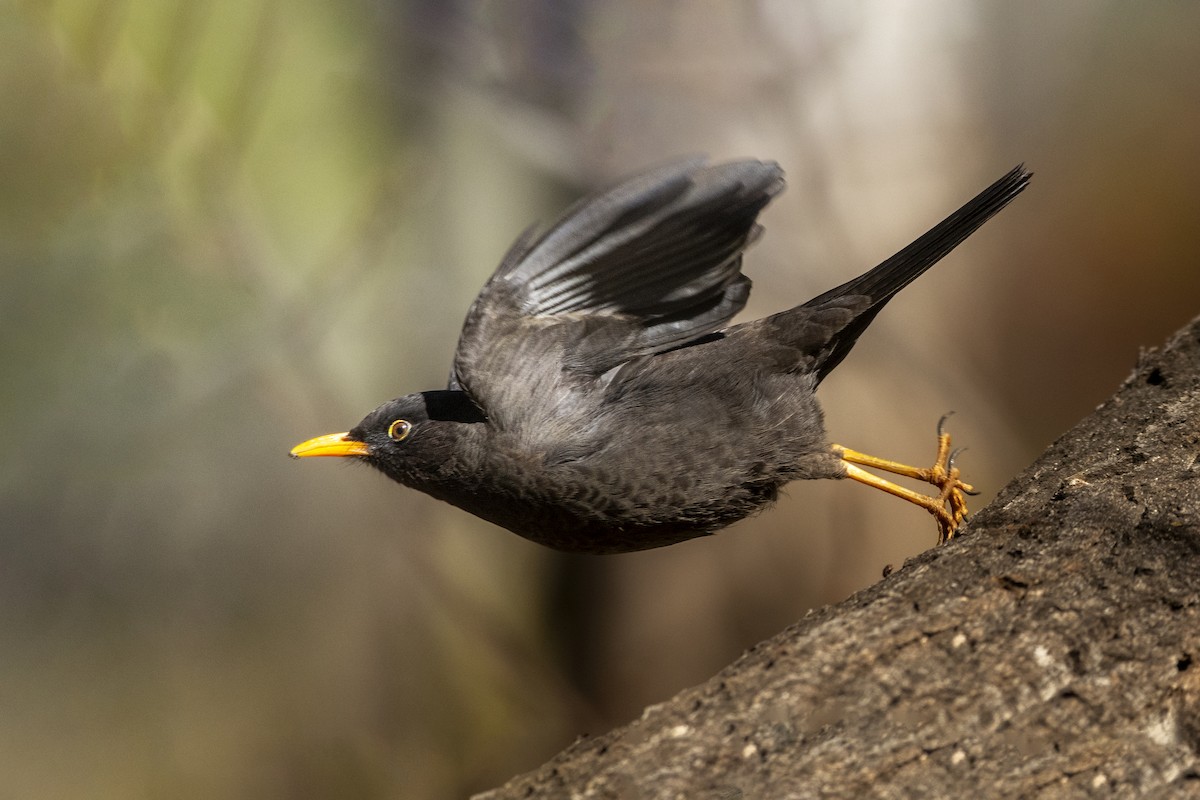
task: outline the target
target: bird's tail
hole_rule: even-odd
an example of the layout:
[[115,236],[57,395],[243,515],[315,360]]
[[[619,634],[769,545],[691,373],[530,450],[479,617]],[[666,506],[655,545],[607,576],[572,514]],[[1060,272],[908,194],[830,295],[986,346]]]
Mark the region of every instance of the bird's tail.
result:
[[1016,167],[913,242],[871,270],[806,302],[801,308],[821,307],[846,296],[868,297],[867,306],[830,340],[828,354],[817,369],[818,379],[822,378],[842,361],[858,338],[890,298],[931,267],[1014,199],[1027,185],[1031,176],[1021,164]]

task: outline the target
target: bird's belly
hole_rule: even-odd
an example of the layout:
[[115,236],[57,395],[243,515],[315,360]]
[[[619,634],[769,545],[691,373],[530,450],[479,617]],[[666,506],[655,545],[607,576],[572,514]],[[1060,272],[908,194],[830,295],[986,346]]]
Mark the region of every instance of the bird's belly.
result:
[[786,477],[758,475],[741,480],[722,482],[714,480],[711,473],[699,476],[683,468],[664,473],[619,471],[569,465],[543,472],[536,481],[526,473],[525,480],[501,487],[478,486],[472,492],[441,493],[430,487],[426,491],[473,514],[538,543],[564,551],[602,554],[651,549],[710,534],[758,511],[774,501]]

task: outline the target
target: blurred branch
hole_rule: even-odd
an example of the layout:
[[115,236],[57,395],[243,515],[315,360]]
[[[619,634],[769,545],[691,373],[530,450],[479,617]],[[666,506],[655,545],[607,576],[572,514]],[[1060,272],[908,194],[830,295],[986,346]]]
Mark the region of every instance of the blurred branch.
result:
[[1200,782],[1200,484],[1196,453],[1200,435],[1200,324],[1197,318],[1159,350],[1146,355],[1114,396],[1059,440],[973,520],[968,533],[952,545],[926,552],[879,584],[813,614],[752,650],[704,684],[646,710],[641,719],[606,735],[580,741],[544,766],[480,798],[601,797],[969,796],[985,785],[993,797],[1029,797],[1044,789],[1080,795],[1102,790],[1126,797]]

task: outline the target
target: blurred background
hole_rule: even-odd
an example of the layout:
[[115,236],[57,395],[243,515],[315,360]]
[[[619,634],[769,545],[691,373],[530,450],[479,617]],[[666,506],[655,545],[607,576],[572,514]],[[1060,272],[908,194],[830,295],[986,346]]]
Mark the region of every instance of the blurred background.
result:
[[580,194],[681,152],[778,159],[790,187],[761,217],[767,233],[746,260],[756,288],[746,318],[793,306],[883,260],[1019,161],[1037,173],[1029,191],[889,307],[821,391],[832,439],[859,450],[920,464],[932,458],[934,422],[949,409],[966,476],[990,496],[1118,385],[1138,357],[1200,311],[1199,4],[988,0],[653,2],[297,0],[7,0],[0,12],[0,797],[458,798],[538,765],[582,733],[600,733],[711,674],[812,607],[841,600],[935,542],[935,525],[923,512],[850,482],[794,483],[774,510],[713,537],[651,552],[604,558],[557,555],[352,465],[288,460],[292,444],[347,427],[388,397],[443,385],[463,313],[509,244],[529,222],[549,219]]

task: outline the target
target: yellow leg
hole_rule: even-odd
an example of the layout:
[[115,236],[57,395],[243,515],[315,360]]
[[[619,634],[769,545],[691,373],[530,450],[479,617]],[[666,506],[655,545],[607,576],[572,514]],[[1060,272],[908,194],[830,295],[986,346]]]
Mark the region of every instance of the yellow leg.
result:
[[[945,416],[939,422],[937,430],[938,445],[934,465],[928,468],[919,468],[872,456],[837,445],[832,446],[833,451],[845,462],[847,477],[882,490],[920,506],[935,516],[939,529],[939,545],[953,539],[959,525],[968,513],[965,495],[976,493],[972,486],[961,481],[959,470],[953,466],[955,453],[950,450],[950,435],[944,431]],[[940,490],[936,498],[907,489],[864,470],[855,465],[870,467],[931,484]]]

